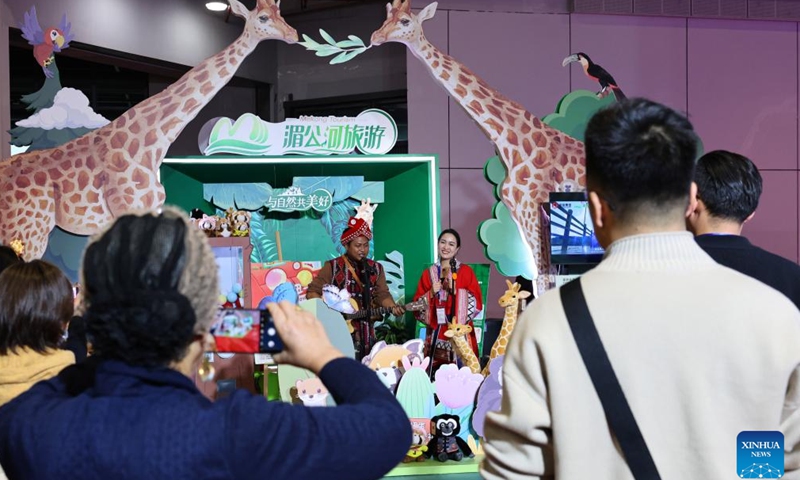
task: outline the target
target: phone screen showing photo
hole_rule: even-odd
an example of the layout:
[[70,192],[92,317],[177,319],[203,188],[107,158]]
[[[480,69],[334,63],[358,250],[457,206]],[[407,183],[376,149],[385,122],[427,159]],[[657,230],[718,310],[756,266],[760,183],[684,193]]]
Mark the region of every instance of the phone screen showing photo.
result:
[[256,309],[221,309],[218,314],[211,328],[211,333],[215,338],[217,352],[226,353],[277,353],[283,350],[283,344],[274,326],[269,312]]
[[215,338],[217,351],[228,353],[260,353],[261,327],[261,311],[250,309],[223,309],[218,312],[216,319],[211,328],[211,333]]

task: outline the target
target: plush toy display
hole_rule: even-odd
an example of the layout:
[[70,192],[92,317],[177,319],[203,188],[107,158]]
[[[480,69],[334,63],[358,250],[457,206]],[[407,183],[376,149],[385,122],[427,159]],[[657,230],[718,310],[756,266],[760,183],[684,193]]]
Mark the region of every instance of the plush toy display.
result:
[[433,416],[431,420],[433,436],[428,445],[428,450],[426,454],[435,458],[441,463],[450,459],[457,461],[463,460],[464,455],[474,458],[474,454],[466,442],[458,436],[461,428],[459,416],[447,414]]

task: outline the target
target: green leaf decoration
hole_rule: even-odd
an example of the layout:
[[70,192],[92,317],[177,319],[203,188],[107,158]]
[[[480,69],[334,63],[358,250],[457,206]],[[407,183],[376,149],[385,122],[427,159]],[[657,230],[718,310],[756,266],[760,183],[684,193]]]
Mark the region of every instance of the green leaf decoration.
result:
[[327,33],[324,29],[319,29],[320,34],[326,42],[332,45],[336,45],[336,42],[331,35]]
[[342,48],[346,48],[364,46],[359,43],[360,42],[356,42],[349,40],[344,40],[336,43],[336,46]]
[[222,210],[232,207],[236,209],[251,210],[257,210],[264,206],[268,201],[272,193],[272,187],[266,183],[248,183],[246,184],[205,184],[203,188],[203,193],[204,199]]
[[337,42],[329,33],[322,29],[319,30],[325,44],[320,43],[307,35],[303,34],[304,42],[297,42],[308,50],[314,52],[317,57],[324,57],[335,56],[328,62],[332,65],[344,63],[351,60],[371,47],[365,45],[364,41],[355,35],[348,35],[348,39]]
[[404,259],[402,253],[396,251],[385,254],[386,259],[379,262],[384,268],[387,284],[392,296],[398,304],[405,304],[405,289],[404,266]]
[[354,51],[347,52],[342,52],[329,62],[331,65],[344,63],[356,56],[360,52]]
[[278,256],[275,231],[279,228],[279,221],[275,219],[269,219],[264,217],[258,212],[252,212],[250,224],[250,230],[251,243],[253,247],[251,254],[251,263],[266,263],[273,262],[278,260]]
[[360,46],[365,47],[363,40],[358,37],[354,35],[348,35],[348,39],[356,43]]

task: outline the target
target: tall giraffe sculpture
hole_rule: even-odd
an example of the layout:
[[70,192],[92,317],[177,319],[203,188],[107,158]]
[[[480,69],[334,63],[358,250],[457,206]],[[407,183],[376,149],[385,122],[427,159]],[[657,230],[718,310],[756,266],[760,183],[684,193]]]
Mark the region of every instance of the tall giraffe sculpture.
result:
[[447,325],[447,330],[444,335],[449,338],[452,345],[458,356],[470,370],[473,373],[480,373],[480,362],[476,355],[473,351],[466,337],[472,332],[472,326],[460,323],[454,318],[452,322]]
[[485,81],[456,60],[440,51],[425,38],[422,23],[435,15],[437,3],[431,3],[417,14],[411,12],[411,0],[395,0],[386,6],[388,17],[381,27],[372,34],[371,43],[377,45],[389,42],[404,43],[415,57],[424,63],[435,80],[453,97],[489,138],[494,145],[507,170],[507,175],[501,187],[502,199],[530,246],[537,268],[537,295],[549,287],[549,267],[541,236],[540,205],[548,201],[550,191],[577,191],[585,187],[585,157],[583,143],[548,126],[518,103],[511,100],[495,90]]
[[501,330],[490,352],[490,356],[489,361],[481,373],[485,377],[489,375],[489,365],[494,358],[505,354],[509,339],[514,328],[519,312],[520,301],[526,298],[530,297],[531,293],[526,291],[520,291],[521,285],[518,283],[512,283],[506,279],[507,289],[498,301],[499,305],[505,309]]
[[273,39],[291,43],[298,42],[297,32],[284,21],[274,0],[258,0],[255,9],[250,11],[237,0],[229,0],[233,13],[245,19],[245,30],[231,45],[198,65],[162,92],[141,102],[107,125],[58,147],[14,156],[0,162],[0,244],[23,244],[25,259],[40,258],[45,251],[49,234],[56,225],[74,234],[87,235],[96,233],[118,216],[135,210],[160,208],[165,200],[165,192],[157,177],[159,168],[168,148],[184,128],[232,77],[242,62],[262,40]]

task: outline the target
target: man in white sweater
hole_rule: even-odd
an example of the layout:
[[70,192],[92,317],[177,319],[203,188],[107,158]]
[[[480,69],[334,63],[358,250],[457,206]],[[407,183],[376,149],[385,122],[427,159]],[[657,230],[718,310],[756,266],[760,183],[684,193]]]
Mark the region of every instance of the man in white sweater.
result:
[[[737,469],[737,435],[743,431],[781,431],[785,436],[785,478],[800,478],[800,313],[788,299],[766,285],[715,263],[685,230],[685,217],[696,188],[692,182],[697,141],[689,120],[664,106],[639,98],[614,104],[593,117],[586,130],[587,177],[589,206],[598,241],[608,250],[601,264],[583,276],[581,282],[589,310],[631,410],[662,479],[723,479],[750,475]],[[505,357],[502,409],[487,416],[485,452],[481,473],[487,479],[554,478],[560,480],[632,479],[632,474],[612,432],[572,334],[557,290],[552,290],[532,303],[517,323]]]

